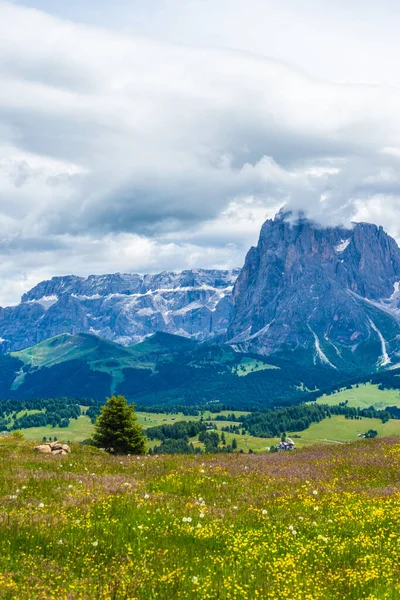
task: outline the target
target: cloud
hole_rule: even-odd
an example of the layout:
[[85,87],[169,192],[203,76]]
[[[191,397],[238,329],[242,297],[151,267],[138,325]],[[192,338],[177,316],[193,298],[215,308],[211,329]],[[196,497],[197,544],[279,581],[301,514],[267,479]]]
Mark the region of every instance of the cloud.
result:
[[395,85],[359,85],[324,81],[310,76],[284,62],[233,50],[162,42],[130,33],[81,24],[0,1],[0,251],[3,261],[0,277],[16,283],[5,286],[1,302],[16,301],[16,292],[35,279],[66,273],[86,274],[113,271],[155,271],[190,267],[239,266],[250,243],[255,243],[262,221],[283,205],[303,210],[324,224],[375,219],[400,238],[394,215],[399,206],[400,118],[400,88]]

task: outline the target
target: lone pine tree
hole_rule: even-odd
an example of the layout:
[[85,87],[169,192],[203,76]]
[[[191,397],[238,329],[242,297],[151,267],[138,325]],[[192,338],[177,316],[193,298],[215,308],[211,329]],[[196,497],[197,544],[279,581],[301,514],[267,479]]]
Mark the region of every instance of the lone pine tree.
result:
[[95,433],[93,436],[93,440],[96,446],[104,448],[109,452],[117,454],[144,454],[146,449],[144,436],[141,427],[137,422],[136,414],[133,405],[129,405],[125,397],[120,395],[107,398],[106,404],[102,407],[101,412],[95,424]]

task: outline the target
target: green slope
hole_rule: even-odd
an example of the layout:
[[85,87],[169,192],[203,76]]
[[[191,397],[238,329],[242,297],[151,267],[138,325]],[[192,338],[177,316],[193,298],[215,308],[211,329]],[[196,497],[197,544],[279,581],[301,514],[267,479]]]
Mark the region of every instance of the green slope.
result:
[[112,358],[130,358],[131,354],[129,350],[120,345],[116,344],[93,335],[81,333],[76,335],[62,334],[42,342],[34,346],[11,354],[16,358],[20,359],[24,364],[29,364],[35,367],[50,367],[57,364],[71,360],[85,360],[91,362],[96,362]]
[[400,408],[400,390],[392,389],[380,390],[376,384],[367,383],[365,384],[353,385],[351,389],[344,389],[329,395],[324,395],[317,399],[317,403],[333,406],[341,403],[346,402],[347,406],[357,408],[355,407],[366,408],[373,407],[378,410],[383,410],[389,407],[396,406]]
[[[385,437],[400,436],[400,420],[396,420],[392,419],[383,424],[380,419],[375,419],[365,418],[358,420],[345,419],[343,415],[335,415],[318,423],[312,423],[306,430],[298,432],[288,432],[288,436],[300,436],[294,438],[296,448],[318,444],[327,444],[342,443],[359,440],[358,434],[364,433],[370,429],[375,429],[378,433],[379,437]],[[265,445],[274,445],[279,443],[280,438],[264,438]]]

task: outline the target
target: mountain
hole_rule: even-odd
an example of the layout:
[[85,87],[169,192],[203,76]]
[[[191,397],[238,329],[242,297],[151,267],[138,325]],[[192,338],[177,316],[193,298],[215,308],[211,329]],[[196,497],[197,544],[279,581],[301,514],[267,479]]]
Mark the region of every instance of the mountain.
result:
[[271,359],[248,353],[238,353],[230,346],[198,341],[165,333],[158,333],[129,348],[90,334],[63,334],[44,341],[30,348],[7,355],[0,355],[0,400],[66,397],[83,399],[88,398],[102,401],[113,393],[121,394],[141,405],[203,405],[207,403],[222,403],[232,406],[271,406],[296,402],[309,396],[309,389],[325,388],[340,379],[338,374],[335,379],[326,367],[303,367],[278,359]]
[[231,296],[233,285],[239,273],[239,269],[228,271],[194,269],[179,273],[165,272],[155,275],[117,274],[83,277],[72,276],[58,277],[40,283],[23,296],[19,305],[0,309],[0,351],[4,353],[22,349],[63,333],[77,334],[82,332],[93,333],[103,338],[127,345],[138,342],[157,331],[162,331],[202,340],[225,332],[230,322],[231,310]]
[[[358,223],[350,227],[322,227],[300,215],[281,212],[272,220],[265,221],[257,245],[248,252],[243,269],[228,271],[194,269],[179,273],[165,272],[155,275],[119,274],[83,277],[72,276],[58,277],[40,283],[23,296],[19,305],[0,309],[0,352],[5,353],[21,350],[62,334],[92,334],[124,346],[135,344],[160,331],[200,341],[223,341],[237,350],[296,362],[305,366],[318,366],[343,373],[365,373],[400,365],[400,250],[396,242],[383,229],[372,224]],[[51,348],[56,357],[60,349]]]
[[243,351],[255,351],[264,355],[289,357],[304,364],[325,365],[333,371],[344,369],[372,370],[391,366],[399,362],[400,350],[400,250],[396,242],[382,228],[371,224],[359,223],[350,228],[334,227],[322,228],[306,218],[280,212],[273,220],[266,221],[262,228],[257,247],[252,247],[248,253],[242,270],[234,286],[232,320],[228,330],[227,341]]

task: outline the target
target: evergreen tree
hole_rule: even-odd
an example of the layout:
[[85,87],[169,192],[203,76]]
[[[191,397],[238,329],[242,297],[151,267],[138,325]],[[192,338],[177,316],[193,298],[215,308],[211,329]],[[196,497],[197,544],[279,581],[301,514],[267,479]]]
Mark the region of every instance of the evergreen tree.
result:
[[128,405],[125,397],[120,395],[118,396],[113,395],[111,398],[107,398],[106,404],[102,407],[100,415],[96,422],[93,440],[96,446],[104,448],[109,452],[117,454],[133,454],[140,455],[145,453],[145,439],[142,432],[142,428],[136,422],[137,418],[134,409],[133,405]]

